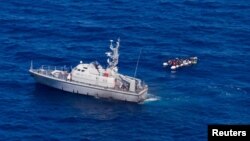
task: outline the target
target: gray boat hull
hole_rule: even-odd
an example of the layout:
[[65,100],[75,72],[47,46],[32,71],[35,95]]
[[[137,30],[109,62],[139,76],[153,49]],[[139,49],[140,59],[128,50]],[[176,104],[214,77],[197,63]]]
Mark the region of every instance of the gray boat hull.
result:
[[99,86],[87,84],[76,82],[64,80],[48,76],[49,75],[44,75],[31,70],[30,71],[30,72],[36,81],[36,82],[58,89],[69,92],[79,94],[91,96],[103,98],[113,99],[118,100],[132,102],[137,102],[135,103],[141,102],[145,100],[147,95],[147,89],[145,89],[142,91],[138,93],[128,91],[124,91],[108,88],[104,88]]

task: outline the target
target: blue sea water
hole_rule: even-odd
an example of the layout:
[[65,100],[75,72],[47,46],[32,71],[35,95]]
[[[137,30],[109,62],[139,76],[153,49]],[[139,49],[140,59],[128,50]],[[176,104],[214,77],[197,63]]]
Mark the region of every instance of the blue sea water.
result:
[[[245,0],[158,0],[152,1],[134,0],[96,0],[92,1],[74,0],[60,0],[56,1],[46,0],[35,1],[31,0],[8,0],[0,2],[0,113],[0,140],[8,141],[13,140],[101,140],[114,141],[118,140],[193,141],[207,141],[207,124],[250,124],[250,66],[250,2]],[[142,104],[135,104],[116,101],[97,99],[91,97],[76,95],[36,84],[28,72],[30,61],[33,60],[36,67],[43,65],[63,65],[72,66],[77,65],[80,60],[87,62],[97,60],[105,66],[106,58],[104,52],[108,50],[109,40],[117,38],[121,37],[121,43],[119,67],[119,72],[133,76],[140,48],[142,51],[137,76],[145,81],[149,86],[149,93],[152,98]],[[197,65],[180,69],[175,72],[162,68],[163,61],[171,58],[196,56],[200,59]]]

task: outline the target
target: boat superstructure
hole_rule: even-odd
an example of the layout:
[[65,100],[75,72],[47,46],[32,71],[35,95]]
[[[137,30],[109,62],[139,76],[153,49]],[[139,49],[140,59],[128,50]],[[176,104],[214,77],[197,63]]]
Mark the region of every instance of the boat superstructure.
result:
[[136,102],[140,102],[145,100],[147,96],[148,86],[143,83],[140,79],[124,75],[119,73],[117,67],[119,59],[119,54],[120,40],[118,39],[114,48],[112,39],[110,45],[111,52],[106,52],[107,58],[108,56],[107,62],[108,64],[106,68],[103,68],[97,61],[89,63],[83,63],[82,61],[75,67],[69,71],[65,71],[68,69],[60,69],[53,67],[49,67],[43,66],[35,70],[32,63],[29,71],[34,77],[37,82],[42,84],[69,92],[98,97],[104,98],[108,98],[125,101]]

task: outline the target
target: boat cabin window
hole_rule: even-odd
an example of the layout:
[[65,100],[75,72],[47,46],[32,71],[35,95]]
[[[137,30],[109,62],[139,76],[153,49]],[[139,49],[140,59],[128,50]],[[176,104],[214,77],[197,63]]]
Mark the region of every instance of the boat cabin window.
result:
[[87,69],[87,67],[83,67],[83,69]]
[[83,73],[85,70],[82,70]]
[[80,71],[80,69],[77,70]]

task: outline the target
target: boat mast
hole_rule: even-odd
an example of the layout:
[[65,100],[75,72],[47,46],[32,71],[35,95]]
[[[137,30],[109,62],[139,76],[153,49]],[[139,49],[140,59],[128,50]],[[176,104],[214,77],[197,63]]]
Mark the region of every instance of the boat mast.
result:
[[119,59],[119,52],[120,40],[119,37],[116,43],[116,47],[113,46],[113,40],[110,40],[110,48],[112,52],[106,52],[106,54],[109,58],[107,59],[108,67],[108,68],[112,69],[117,70],[117,67]]

